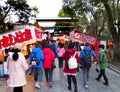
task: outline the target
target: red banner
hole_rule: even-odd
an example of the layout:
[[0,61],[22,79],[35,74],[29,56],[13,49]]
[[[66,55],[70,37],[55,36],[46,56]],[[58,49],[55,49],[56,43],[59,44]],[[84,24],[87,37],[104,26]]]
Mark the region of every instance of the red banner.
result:
[[83,42],[90,44],[90,46],[93,50],[94,47],[94,50],[97,55],[96,59],[95,57],[94,60],[96,63],[98,61],[99,49],[100,40],[94,37],[84,33],[78,32],[71,32],[70,38],[71,37],[72,38],[80,41]]
[[2,49],[15,45],[17,43],[21,43],[27,41],[29,41],[33,39],[42,39],[42,31],[34,27],[32,27],[28,28],[22,29],[18,31],[15,31],[1,35],[0,38],[0,49]]
[[97,41],[97,39],[95,37],[87,35],[87,34],[79,32],[74,32],[74,34],[73,38],[77,40],[79,40],[83,42],[88,43],[91,45],[95,45]]

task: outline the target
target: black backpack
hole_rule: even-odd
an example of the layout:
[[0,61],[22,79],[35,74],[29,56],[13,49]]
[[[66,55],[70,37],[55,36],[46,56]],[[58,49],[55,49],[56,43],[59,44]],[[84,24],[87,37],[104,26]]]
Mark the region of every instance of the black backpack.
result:
[[91,49],[87,54],[85,50],[84,49],[85,56],[83,56],[83,64],[84,68],[90,68],[92,63],[91,57],[92,58],[90,54],[91,53]]

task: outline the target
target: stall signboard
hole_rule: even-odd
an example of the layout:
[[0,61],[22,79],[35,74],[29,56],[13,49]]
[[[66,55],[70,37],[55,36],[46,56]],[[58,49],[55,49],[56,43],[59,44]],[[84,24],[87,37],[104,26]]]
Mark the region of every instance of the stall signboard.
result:
[[[87,34],[80,32],[75,32],[75,31],[71,33],[73,35],[71,36],[70,34],[70,38],[73,39],[86,43],[90,44],[91,48],[93,49],[94,47],[94,50],[97,55],[98,56],[99,54],[99,50],[100,40],[96,38],[93,36],[91,36]],[[96,57],[94,61],[98,61],[98,57],[97,58]]]
[[42,39],[42,31],[39,29],[33,26],[31,26],[21,29],[17,30],[7,33],[0,35],[0,49],[4,49],[8,47],[14,46],[16,43],[22,43],[26,41],[30,41],[34,39]]
[[78,32],[74,32],[74,34],[73,38],[77,40],[79,40],[83,42],[88,43],[91,45],[95,45],[97,41],[97,38],[94,37],[84,33]]

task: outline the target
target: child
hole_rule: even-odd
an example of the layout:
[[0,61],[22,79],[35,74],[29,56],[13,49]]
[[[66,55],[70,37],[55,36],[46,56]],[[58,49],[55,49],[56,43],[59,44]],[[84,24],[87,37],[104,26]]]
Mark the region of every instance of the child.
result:
[[100,77],[101,79],[102,75],[105,81],[103,84],[107,86],[108,86],[108,80],[105,73],[105,69],[107,68],[108,64],[108,60],[104,49],[104,45],[100,44],[102,45],[99,45],[100,51],[99,56],[99,60],[97,64],[99,64],[100,68],[100,73],[99,73],[97,78],[95,79],[98,81],[100,81]]

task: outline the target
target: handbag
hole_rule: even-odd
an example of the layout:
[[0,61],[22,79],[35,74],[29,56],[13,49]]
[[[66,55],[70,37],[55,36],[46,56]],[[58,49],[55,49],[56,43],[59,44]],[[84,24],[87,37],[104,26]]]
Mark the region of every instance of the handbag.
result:
[[37,55],[34,55],[31,62],[32,65],[38,65],[40,63],[36,56]]
[[53,69],[57,67],[56,66],[54,62],[52,62],[52,67]]

